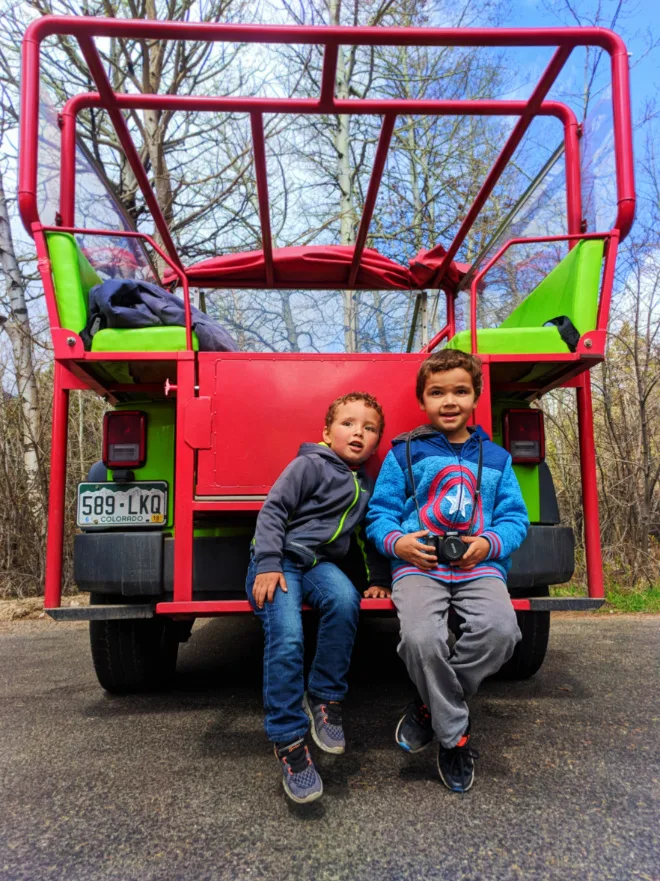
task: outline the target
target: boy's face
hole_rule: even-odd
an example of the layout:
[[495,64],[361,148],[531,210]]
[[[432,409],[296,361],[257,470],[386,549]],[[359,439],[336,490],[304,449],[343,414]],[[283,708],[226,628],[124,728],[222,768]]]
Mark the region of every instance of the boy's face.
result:
[[444,434],[450,442],[461,442],[470,437],[466,427],[476,407],[477,401],[471,375],[462,367],[433,373],[427,377],[420,407],[428,416],[432,425]]
[[352,467],[359,466],[369,458],[375,450],[380,439],[381,423],[379,415],[374,409],[369,407],[362,401],[352,401],[338,406],[332,423],[329,428],[323,428],[323,440],[342,460]]

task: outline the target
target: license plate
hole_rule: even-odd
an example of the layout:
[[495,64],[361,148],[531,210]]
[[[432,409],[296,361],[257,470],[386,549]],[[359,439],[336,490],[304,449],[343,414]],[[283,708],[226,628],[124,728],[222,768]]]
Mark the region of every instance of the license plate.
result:
[[164,525],[167,520],[167,482],[105,483],[79,483],[78,488],[77,525],[82,527],[126,526],[137,525]]

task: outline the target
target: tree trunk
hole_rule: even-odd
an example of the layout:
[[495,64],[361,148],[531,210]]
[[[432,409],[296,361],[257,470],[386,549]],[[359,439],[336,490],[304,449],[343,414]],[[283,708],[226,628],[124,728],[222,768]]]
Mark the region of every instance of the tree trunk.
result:
[[17,391],[20,400],[22,417],[22,440],[23,462],[27,478],[28,502],[37,529],[42,531],[45,525],[43,488],[45,490],[37,444],[40,434],[40,421],[37,383],[33,363],[33,343],[24,289],[14,247],[4,190],[3,176],[0,168],[0,256],[5,278],[10,308],[8,317],[0,315],[0,327],[4,327],[10,339],[13,354]]
[[[339,115],[337,119],[334,141],[337,158],[337,179],[340,191],[340,241],[342,245],[350,245],[354,243],[355,229],[355,220],[352,196],[352,181],[350,165],[350,141],[349,130],[350,118],[346,115]],[[344,330],[345,352],[357,352],[357,292],[346,289],[343,293]],[[336,75],[336,94],[338,99],[349,99],[349,86],[343,48],[340,44],[338,48],[338,55]],[[340,25],[340,0],[331,0],[329,11],[330,25]]]
[[[146,147],[153,176],[155,196],[169,228],[173,220],[173,195],[170,174],[165,155],[165,133],[161,125],[161,110],[143,110]],[[162,69],[165,46],[165,41],[145,41],[143,45],[143,76],[142,91],[146,94],[159,92],[162,75]],[[145,19],[158,19],[155,0],[145,0]],[[164,261],[158,258],[159,271],[164,268]],[[155,233],[155,240],[162,245],[162,238]]]

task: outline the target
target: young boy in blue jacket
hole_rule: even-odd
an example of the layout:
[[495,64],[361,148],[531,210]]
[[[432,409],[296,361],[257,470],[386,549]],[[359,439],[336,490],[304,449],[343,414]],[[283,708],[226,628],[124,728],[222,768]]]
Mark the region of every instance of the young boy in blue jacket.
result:
[[[473,785],[475,752],[470,745],[470,719],[466,699],[475,693],[481,682],[510,658],[521,636],[506,586],[511,553],[519,547],[528,532],[528,516],[508,452],[492,442],[480,427],[467,428],[482,389],[482,366],[476,357],[459,351],[444,350],[425,359],[418,373],[416,391],[419,404],[431,423],[395,438],[381,469],[367,514],[367,535],[379,551],[392,559],[392,599],[397,609],[401,631],[398,650],[422,699],[411,704],[397,726],[396,743],[412,754],[428,746],[435,734],[439,743],[437,765],[442,782],[452,791],[465,792]],[[447,619],[450,606],[461,616],[461,632],[453,653],[449,653]]]
[[[287,466],[270,491],[259,514],[246,583],[248,597],[264,628],[264,678],[265,729],[280,762],[285,792],[296,803],[308,803],[322,796],[323,786],[304,740],[309,728],[318,747],[328,753],[341,754],[345,749],[341,704],[347,690],[346,679],[358,622],[360,595],[350,580],[337,565],[348,553],[351,535],[364,517],[373,486],[361,467],[376,449],[384,427],[383,411],[374,397],[356,391],[335,400],[327,411],[322,443],[302,443],[297,457]],[[302,602],[318,608],[320,615],[316,654],[309,674],[308,693],[304,694]],[[387,561],[374,551],[369,554],[369,587],[364,596],[389,597],[390,572]]]

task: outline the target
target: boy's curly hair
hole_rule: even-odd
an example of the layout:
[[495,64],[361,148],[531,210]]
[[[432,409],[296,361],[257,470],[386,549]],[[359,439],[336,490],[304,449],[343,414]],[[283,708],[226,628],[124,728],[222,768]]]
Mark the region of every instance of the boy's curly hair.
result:
[[330,405],[326,413],[325,420],[325,427],[329,429],[335,417],[338,407],[349,402],[362,401],[366,406],[375,410],[380,418],[380,423],[379,436],[382,436],[385,424],[385,420],[383,410],[375,397],[365,392],[354,391],[335,399]]
[[475,393],[475,397],[479,399],[482,389],[483,374],[482,369],[482,363],[479,358],[471,354],[452,349],[445,349],[431,355],[422,362],[417,375],[416,384],[416,394],[418,401],[422,402],[427,380],[431,374],[459,368],[463,369],[470,375]]

